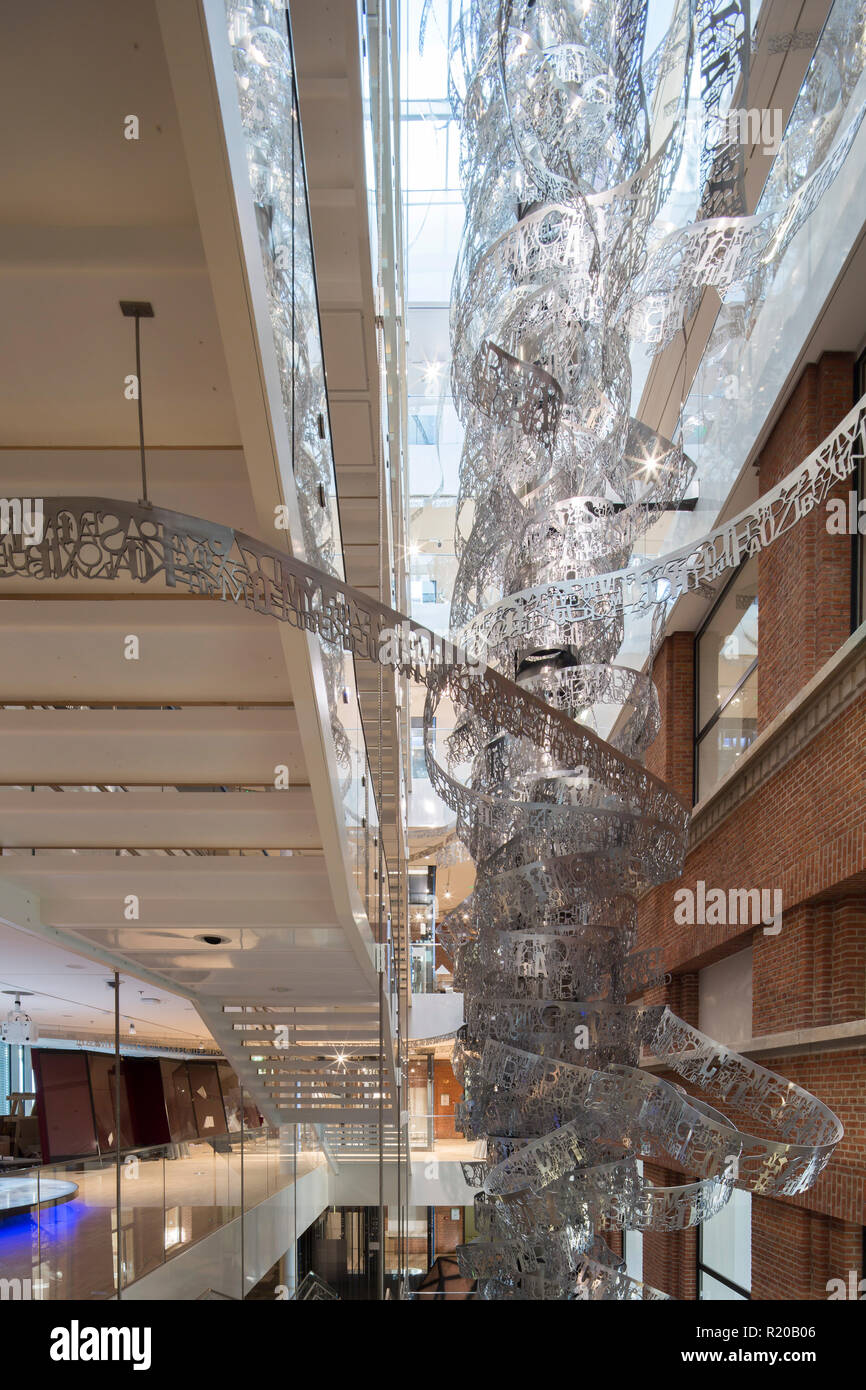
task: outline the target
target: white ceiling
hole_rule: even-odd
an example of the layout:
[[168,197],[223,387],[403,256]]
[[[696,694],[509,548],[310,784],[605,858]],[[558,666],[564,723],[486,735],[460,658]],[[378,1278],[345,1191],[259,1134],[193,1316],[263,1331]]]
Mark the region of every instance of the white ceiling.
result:
[[[173,97],[155,10],[151,3],[43,0],[36,6],[16,6],[4,15],[0,124],[16,137],[6,140],[0,203],[0,351],[4,365],[4,445],[111,446],[131,445],[137,438],[137,408],[123,396],[123,377],[135,369],[132,322],[121,317],[119,299],[151,300],[156,318],[142,324],[142,373],[146,436],[151,445],[238,445],[239,436]],[[124,139],[124,118],[132,113],[140,119],[140,139]]]
[[[190,1046],[212,1034],[254,1088],[256,1073],[226,1007],[313,1009],[297,1051],[274,1061],[312,1099],[309,1063],[336,1007],[351,1005],[375,1048],[375,984],[368,931],[334,825],[343,812],[324,750],[307,639],[239,606],[126,579],[110,582],[4,580],[0,596],[3,660],[0,670],[0,978],[35,994],[26,1007],[40,1026],[112,1034],[114,999],[105,983],[115,963],[131,976],[120,1003],[140,1036]],[[0,66],[0,118],[11,132],[0,191],[0,349],[4,364],[0,495],[139,497],[136,406],[123,398],[124,377],[135,370],[132,323],[120,315],[119,299],[150,300],[156,317],[141,323],[143,401],[150,493],[155,504],[260,534],[280,496],[275,468],[257,443],[285,425],[264,419],[258,343],[238,371],[239,342],[250,342],[249,285],[237,258],[236,209],[217,177],[210,181],[208,261],[197,217],[202,191],[188,171],[226,154],[212,104],[212,75],[194,41],[165,46],[154,0],[42,0],[5,17]],[[359,488],[347,489],[346,516],[369,525],[366,469],[358,468]],[[161,22],[198,17],[194,0],[173,0]],[[223,226],[236,257],[213,262]],[[141,139],[123,139],[124,117],[139,115]],[[140,659],[123,659],[125,635],[139,636]],[[277,764],[289,767],[289,790],[272,787]],[[140,899],[139,917],[127,921],[123,906],[130,893]],[[242,331],[228,324],[226,304],[241,308]]]
[[[104,964],[48,943],[43,939],[0,922],[0,1019],[15,1006],[10,990],[28,991],[32,997],[22,997],[22,1009],[32,1017],[43,1041],[47,1037],[79,1037],[83,1040],[114,1038],[114,992],[106,982],[114,977]],[[125,1044],[130,1042],[129,1024],[136,1025],[135,1043],[150,1041],[181,1047],[196,1047],[211,1041],[192,1003],[180,996],[153,988],[130,976],[120,976],[121,1034]]]

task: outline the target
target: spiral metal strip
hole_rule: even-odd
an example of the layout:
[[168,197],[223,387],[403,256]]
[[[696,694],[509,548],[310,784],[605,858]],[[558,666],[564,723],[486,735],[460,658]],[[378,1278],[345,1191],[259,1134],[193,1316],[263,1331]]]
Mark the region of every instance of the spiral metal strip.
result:
[[[724,310],[715,338],[748,329],[777,260],[841,169],[866,109],[865,102],[839,127],[862,63],[862,6],[837,2],[821,44],[836,47],[834,101],[812,103],[826,114],[793,132],[796,157],[775,168],[756,217],[742,219],[741,152],[725,132],[709,133],[749,58],[748,0],[686,0],[657,51],[644,56],[644,0],[595,0],[587,8],[557,0],[474,0],[456,25],[451,90],[463,123],[467,221],[454,307],[454,390],[467,433],[459,503],[473,503],[477,524],[459,543],[454,628],[479,640],[472,655],[339,581],[331,540],[300,499],[305,546],[318,568],[224,525],[119,500],[79,497],[44,500],[44,539],[26,547],[16,535],[0,535],[0,579],[155,582],[237,603],[318,636],[330,687],[343,651],[388,665],[429,687],[428,715],[444,695],[466,712],[454,741],[454,766],[430,770],[479,866],[473,897],[446,922],[467,996],[468,1023],[454,1049],[464,1084],[463,1127],[487,1138],[488,1159],[469,1166],[483,1239],[460,1256],[486,1298],[657,1299],[667,1295],[631,1280],[598,1233],[606,1224],[635,1229],[681,1229],[720,1210],[734,1183],[779,1194],[805,1191],[829,1160],[842,1128],[822,1103],[659,1009],[628,1009],[626,997],[659,977],[658,955],[635,952],[635,892],[681,872],[688,814],[677,798],[637,763],[659,719],[651,681],[611,668],[628,610],[662,614],[668,598],[711,580],[788,529],[849,472],[862,445],[866,398],[796,474],[723,530],[635,572],[626,558],[655,507],[681,499],[692,469],[682,450],[629,419],[631,341],[663,348],[707,287],[744,286],[744,307]],[[284,394],[291,388],[301,432],[295,441],[314,478],[325,467],[315,425],[325,387],[285,327],[298,311],[278,262],[294,156],[290,54],[260,2],[233,25],[233,49]],[[698,222],[660,237],[652,224],[674,182],[694,62],[701,66],[704,195]],[[776,1137],[749,1136],[707,1103],[637,1069],[640,1048],[648,1048],[686,1083],[751,1116]],[[697,1175],[681,1188],[654,1190],[639,1178],[637,1157],[663,1153]],[[628,710],[607,743],[586,722],[610,701]],[[546,647],[572,648],[570,664],[531,662]],[[507,677],[516,658],[525,663],[519,684]],[[827,62],[806,80],[827,86]],[[465,753],[472,762],[465,782],[455,771]]]
[[[590,317],[605,307],[601,294],[577,299],[547,253],[565,219],[538,215],[543,189],[522,189],[537,251],[508,255],[516,273],[538,276],[526,301],[531,335],[543,326],[553,349],[524,372],[517,320],[509,309],[510,345],[492,353],[479,297],[479,340],[503,377],[489,401],[492,417],[471,406],[463,494],[488,521],[500,498],[509,541],[491,527],[488,554],[514,549],[506,564],[491,558],[486,583],[480,582],[471,537],[460,549],[468,611],[491,658],[510,670],[515,656],[525,661],[519,684],[328,574],[273,547],[214,523],[112,499],[62,498],[44,502],[44,539],[34,547],[9,534],[0,538],[0,578],[158,583],[230,600],[318,635],[332,676],[340,650],[386,663],[429,687],[429,715],[444,695],[467,712],[454,740],[454,766],[430,770],[480,868],[472,901],[448,924],[467,997],[468,1026],[454,1051],[466,1088],[462,1120],[469,1134],[487,1135],[489,1155],[480,1172],[479,1224],[492,1251],[464,1255],[485,1297],[660,1297],[629,1280],[597,1232],[607,1224],[671,1230],[718,1211],[735,1180],[767,1192],[803,1191],[826,1164],[842,1129],[821,1103],[744,1059],[730,1055],[664,1011],[628,1010],[626,997],[659,977],[662,961],[635,950],[635,893],[681,872],[688,814],[677,798],[637,763],[658,720],[650,681],[610,667],[628,607],[659,613],[670,594],[716,576],[788,529],[850,471],[862,446],[866,400],[798,471],[734,523],[636,574],[605,562],[627,551],[655,503],[682,495],[690,464],[670,442],[647,437],[626,415],[628,356],[618,311],[612,329]],[[630,267],[637,243],[627,210],[647,224],[672,146],[667,141],[639,173],[607,190],[574,195],[584,224],[601,210]],[[484,617],[484,591],[526,574],[537,548],[547,569],[535,615],[497,625]],[[775,1138],[751,1137],[700,1102],[645,1076],[636,1067],[641,1047],[650,1047],[684,1082],[770,1126]],[[668,1191],[650,1190],[638,1177],[637,1156],[664,1152],[696,1173],[695,1181]],[[590,314],[582,331],[567,327],[569,362],[542,317],[546,278],[557,286],[549,305]],[[788,204],[803,209],[840,166],[851,130]],[[607,743],[587,724],[592,710],[620,702],[627,713]],[[570,665],[532,661],[539,642],[574,648]],[[603,264],[604,243],[594,225],[589,270]],[[609,299],[630,294],[620,272],[608,279]],[[520,382],[537,395],[531,409],[522,409]],[[503,197],[490,205],[505,231]],[[472,764],[463,781],[456,768],[464,758]]]
[[[600,1223],[673,1230],[717,1209],[731,1185],[731,1160],[755,1192],[805,1191],[828,1161],[842,1128],[826,1107],[782,1079],[716,1045],[663,1009],[628,1010],[624,998],[657,976],[660,960],[635,951],[635,885],[680,873],[688,814],[678,798],[630,757],[550,704],[491,669],[469,668],[450,644],[332,576],[252,538],[212,522],[116,499],[60,498],[43,501],[44,538],[33,546],[12,533],[0,537],[0,580],[101,582],[124,580],[211,595],[318,635],[326,650],[384,661],[396,630],[408,629],[419,641],[397,646],[395,663],[402,673],[428,685],[434,701],[446,693],[480,723],[534,746],[537,758],[588,774],[612,804],[576,805],[572,801],[509,797],[467,789],[441,769],[437,774],[485,849],[501,841],[483,861],[472,898],[442,924],[456,948],[458,977],[465,971],[468,1023],[455,1047],[455,1066],[465,1081],[462,1123],[469,1134],[488,1135],[491,1159],[470,1176],[487,1184],[478,1217],[499,1251],[497,1272],[477,1276],[484,1297],[656,1297],[633,1287],[596,1233]],[[684,1080],[775,1127],[776,1140],[750,1139],[700,1102],[635,1071],[640,1046],[648,1047]],[[704,1163],[698,1182],[667,1192],[647,1189],[637,1175],[636,1158],[650,1142],[691,1162],[712,1144],[715,1168]],[[513,1238],[532,1245],[535,1270],[499,1247]],[[651,826],[618,839],[616,831],[644,817]],[[577,1028],[587,1030],[579,1068],[574,1065]],[[545,1242],[549,1234],[556,1275],[546,1273]],[[525,1183],[517,1166],[525,1140],[534,1141],[524,1157]],[[477,963],[482,989],[471,981]]]
[[[465,1000],[465,1027],[454,1059],[465,1089],[457,1120],[467,1137],[487,1140],[487,1161],[464,1165],[477,1196],[479,1238],[458,1251],[462,1269],[488,1298],[663,1297],[629,1280],[599,1234],[605,1229],[674,1230],[700,1223],[722,1209],[734,1186],[789,1196],[811,1187],[842,1134],[836,1116],[808,1093],[718,1045],[663,1007],[630,1007],[626,998],[660,977],[658,956],[635,952],[636,894],[681,872],[687,822],[657,790],[605,762],[602,748],[639,759],[659,730],[658,704],[651,678],[613,664],[629,612],[660,614],[679,593],[704,587],[784,534],[850,472],[866,441],[866,401],[861,401],[828,440],[760,502],[706,537],[660,559],[632,562],[633,545],[660,508],[680,503],[695,470],[683,451],[629,418],[632,342],[664,346],[708,289],[743,285],[748,317],[763,294],[767,273],[841,166],[864,113],[861,104],[835,146],[784,200],[770,197],[755,216],[744,217],[743,150],[724,114],[738,80],[746,93],[751,36],[748,0],[696,0],[679,7],[657,52],[644,58],[644,0],[476,0],[463,6],[452,50],[452,91],[461,126],[466,222],[452,296],[452,380],[455,403],[466,430],[458,507],[457,570],[451,625],[463,644],[553,708],[611,737],[577,761],[562,744],[528,741],[512,721],[464,705],[441,765],[431,737],[440,692],[431,688],[425,712],[425,754],[432,786],[456,815],[456,832],[477,863],[475,892],[442,923]],[[678,170],[694,62],[701,71],[702,193],[697,221],[659,236],[653,225]],[[639,1177],[638,1158],[658,1156],[693,1176],[680,1187],[659,1190]],[[638,1069],[647,1050],[690,1087],[746,1117],[742,1127],[703,1099]]]

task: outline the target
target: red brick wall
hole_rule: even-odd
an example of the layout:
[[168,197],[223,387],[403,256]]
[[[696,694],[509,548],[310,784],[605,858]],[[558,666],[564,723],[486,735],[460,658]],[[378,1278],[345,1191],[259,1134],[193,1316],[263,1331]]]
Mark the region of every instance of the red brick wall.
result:
[[[675,889],[682,886],[693,889],[700,878],[709,886],[780,889],[785,913],[818,896],[850,896],[840,885],[866,872],[866,824],[862,792],[866,785],[866,695],[858,698],[687,855],[682,879],[656,887],[640,901],[638,934],[640,947],[663,945],[666,970],[696,969],[749,944],[751,930],[740,926],[677,925],[673,919]],[[778,936],[761,939],[774,944],[780,966],[786,953],[786,925]],[[866,877],[855,888],[853,896],[862,896]]]
[[[460,1084],[455,1076],[450,1062],[446,1059],[437,1059],[434,1064],[434,1097],[435,1135],[436,1139],[462,1138],[454,1126],[454,1110],[456,1105],[462,1098],[463,1092]],[[443,1097],[447,1097],[448,1104],[443,1104]]]
[[866,1016],[866,930],[866,899],[861,897],[842,900],[833,905],[831,952],[831,1012],[835,1022],[852,1021]]
[[460,1212],[459,1219],[451,1219],[452,1207],[436,1207],[434,1211],[435,1219],[435,1256],[454,1252],[459,1244],[464,1242],[464,1209],[456,1207],[452,1209]]
[[[667,1293],[679,1300],[694,1300],[696,1296],[697,1254],[697,1232],[695,1227],[683,1231],[669,1232],[645,1232],[643,1238],[643,1282]],[[683,1174],[644,1162],[644,1174],[647,1180],[657,1186],[676,1186],[683,1182]]]
[[662,721],[660,733],[647,752],[645,761],[647,769],[663,780],[691,806],[693,799],[694,688],[693,632],[677,632],[668,636],[662,644],[653,667],[652,675],[658,694]]
[[[758,727],[760,731],[785,707],[846,639],[850,631],[851,538],[828,534],[826,508],[818,508],[759,556],[759,618]],[[806,367],[759,458],[759,484],[762,494],[778,482],[821,443],[854,404],[853,356],[845,353],[825,353],[817,363]],[[845,479],[830,496],[846,496],[854,482]]]
[[828,1296],[827,1284],[831,1278],[841,1278],[848,1288],[849,1272],[853,1270],[857,1281],[862,1277],[863,1228],[860,1224],[845,1223],[817,1214],[791,1208],[789,1204],[766,1199],[752,1199],[752,1296],[757,1300],[825,1300]]
[[[753,943],[753,1033],[757,1035],[852,1021],[866,1017],[866,695],[855,701],[761,786],[687,856],[683,878],[647,893],[639,905],[639,947],[662,946],[671,983],[646,994],[647,1002],[666,1001],[679,1016],[696,1023],[699,969]],[[754,1299],[825,1299],[829,1278],[862,1277],[863,1226],[866,1221],[866,1050],[838,1041],[832,1049],[792,1055],[760,1055],[758,1061],[821,1098],[841,1118],[846,1131],[830,1165],[809,1193],[794,1199],[752,1198],[752,1290]],[[766,727],[848,637],[850,626],[850,540],[827,534],[825,510],[799,522],[792,535],[775,544],[759,559],[759,727]],[[852,404],[852,358],[829,353],[805,371],[760,457],[761,491],[783,477],[831,431]],[[693,734],[693,636],[676,633],[663,644],[654,671],[665,725],[646,762],[680,794],[691,793]],[[708,887],[781,889],[783,928],[776,937],[747,926],[679,926],[673,919],[675,889],[695,886],[700,878]],[[644,1280],[680,1298],[695,1298],[696,1233],[644,1235]],[[666,1186],[684,1181],[684,1174],[647,1164],[647,1177]]]
[[788,1056],[761,1056],[760,1063],[822,1099],[842,1121],[845,1133],[828,1166],[808,1193],[796,1198],[783,1199],[789,1209],[797,1207],[814,1211],[862,1226],[866,1223],[866,1054],[862,1048],[845,1049],[843,1044],[838,1050]]
[[782,933],[774,938],[755,931],[753,961],[753,1033],[760,1034],[781,1031],[792,1026],[792,1018],[798,1027],[815,1027],[866,1018],[866,898],[845,899],[800,905],[783,914]]
[[832,967],[831,943],[832,925],[832,909],[829,904],[802,904],[783,913],[782,934],[774,938],[756,930],[754,936],[753,963],[753,1033],[759,1034],[783,1031],[795,1024],[802,1027],[815,1027],[831,1023]]
[[622,1258],[624,1253],[624,1241],[623,1232],[618,1229],[605,1229],[603,1232],[604,1239],[614,1254]]
[[[866,1214],[866,1057],[861,1049],[792,1056],[761,1056],[760,1063],[823,1099],[843,1120],[846,1133],[827,1169],[808,1193],[796,1198],[775,1199],[752,1195],[752,1297],[765,1300],[826,1299],[829,1278],[848,1279],[848,1271],[855,1271],[857,1281],[863,1277],[863,1243]],[[695,1231],[673,1233],[646,1232],[643,1239],[643,1280],[679,1299],[693,1299],[698,1244]],[[645,1176],[657,1186],[676,1186],[689,1179],[682,1170],[644,1163]],[[746,1128],[749,1117],[731,1116]]]

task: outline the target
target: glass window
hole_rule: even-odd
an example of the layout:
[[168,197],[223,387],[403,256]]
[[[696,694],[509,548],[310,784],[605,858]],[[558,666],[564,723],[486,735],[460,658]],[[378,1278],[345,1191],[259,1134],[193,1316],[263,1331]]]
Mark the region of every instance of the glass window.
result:
[[701,1301],[748,1301],[745,1295],[733,1289],[728,1285],[716,1279],[706,1271],[700,1270],[700,1278],[699,1297]]
[[730,769],[757,735],[758,597],[757,591],[758,557],[751,557],[733,576],[698,634],[696,641],[697,719],[696,800],[706,796]]
[[626,1265],[626,1273],[630,1278],[639,1282],[643,1281],[643,1231],[624,1230],[623,1253]]
[[[428,779],[424,750],[424,724],[422,716],[411,716],[410,734],[411,740],[411,771],[413,779]],[[435,730],[435,717],[432,725]]]
[[[859,510],[861,504],[866,497],[866,461],[862,458],[855,473],[858,523],[858,534],[855,540],[855,599],[854,628],[860,626],[866,619],[866,526]],[[865,388],[861,384],[861,395]]]
[[[639,1282],[643,1282],[643,1231],[627,1230],[623,1231],[623,1256],[628,1277]],[[638,1160],[637,1168],[640,1178],[644,1180],[644,1164]]]
[[734,1188],[728,1203],[718,1214],[699,1228],[698,1294],[700,1300],[748,1300],[751,1293],[751,1194]]
[[423,413],[411,411],[409,417],[409,445],[434,445],[438,443],[438,416],[432,412]]
[[[861,458],[851,483],[856,490],[856,513],[858,520],[858,533],[854,539],[854,582],[852,608],[853,628],[859,627],[866,619],[866,518],[860,514],[860,505],[866,497],[866,459]],[[866,392],[866,353],[858,361],[856,367],[856,395],[858,399]]]
[[[35,1093],[35,1085],[30,1046],[21,1044],[0,1044],[0,1116],[10,1113],[10,1097],[13,1092],[31,1094]],[[29,1115],[32,1111],[32,1102],[25,1102],[25,1113]]]
[[9,1094],[13,1088],[11,1084],[10,1057],[11,1048],[9,1044],[0,1043],[0,1115],[8,1115],[10,1104],[8,1098]]
[[428,576],[421,576],[417,578],[412,578],[410,587],[412,603],[436,603],[438,598],[438,587],[436,579]]

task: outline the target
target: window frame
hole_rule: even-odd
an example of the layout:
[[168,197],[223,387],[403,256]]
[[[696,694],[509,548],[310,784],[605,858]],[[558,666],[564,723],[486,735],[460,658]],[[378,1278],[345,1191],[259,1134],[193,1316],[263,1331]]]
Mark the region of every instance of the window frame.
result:
[[[693,644],[694,700],[693,723],[694,734],[693,743],[693,769],[692,788],[693,804],[697,804],[699,799],[699,747],[704,738],[713,728],[725,710],[757,669],[759,660],[757,656],[722,703],[717,705],[712,714],[703,726],[699,728],[700,706],[700,671],[699,646],[701,638],[716,612],[746,566],[753,557],[747,556],[739,564],[719,592],[712,606],[695,631]],[[760,646],[760,622],[758,642]]]
[[[752,1301],[752,1293],[711,1267],[703,1263],[701,1258],[702,1250],[702,1229],[699,1228],[699,1239],[697,1244],[696,1279],[696,1301],[702,1301],[700,1297],[701,1289],[701,1275],[705,1274],[735,1292],[745,1301]],[[718,1301],[716,1300],[704,1300],[708,1301]]]
[[[696,1278],[696,1301],[701,1301],[701,1275],[705,1274],[714,1279],[737,1294],[746,1301],[753,1301],[753,1296],[751,1290],[745,1288],[703,1261],[704,1222],[697,1227],[698,1238],[695,1244]],[[754,1213],[752,1204],[755,1194],[750,1192],[749,1220],[751,1225]]]
[[[861,535],[858,530],[851,536],[851,633],[866,621],[866,534]],[[860,501],[866,496],[866,458],[861,456],[851,478],[855,494],[855,514],[859,515],[858,509]],[[866,391],[866,351],[855,361],[853,376],[853,395],[856,403]]]
[[701,1275],[705,1274],[736,1293],[743,1299],[747,1301],[752,1301],[752,1293],[715,1269],[703,1261],[703,1243],[704,1229],[702,1223],[698,1228],[698,1239],[696,1243],[696,1301],[701,1301]]

